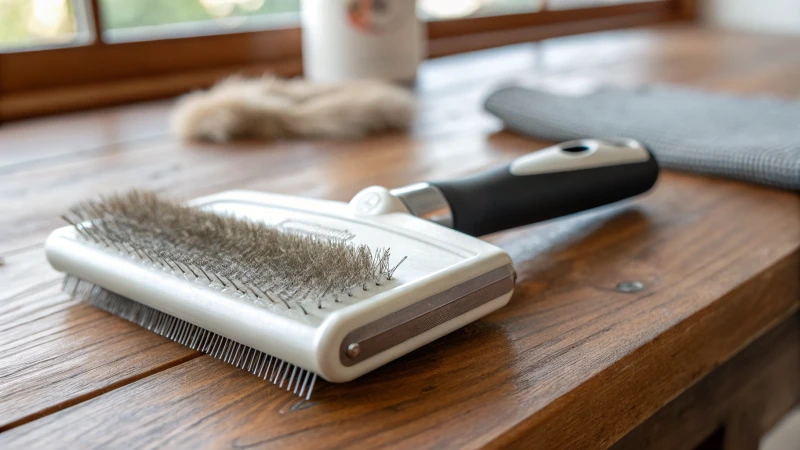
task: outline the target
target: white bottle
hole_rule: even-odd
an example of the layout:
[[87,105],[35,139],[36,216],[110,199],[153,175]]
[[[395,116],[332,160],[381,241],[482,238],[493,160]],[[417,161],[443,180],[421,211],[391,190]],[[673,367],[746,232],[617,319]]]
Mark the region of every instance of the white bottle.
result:
[[335,82],[356,79],[380,79],[402,82],[409,82],[415,79],[418,65],[424,54],[424,27],[416,16],[416,0],[302,0],[303,37],[303,56],[305,77],[311,81],[324,82]]

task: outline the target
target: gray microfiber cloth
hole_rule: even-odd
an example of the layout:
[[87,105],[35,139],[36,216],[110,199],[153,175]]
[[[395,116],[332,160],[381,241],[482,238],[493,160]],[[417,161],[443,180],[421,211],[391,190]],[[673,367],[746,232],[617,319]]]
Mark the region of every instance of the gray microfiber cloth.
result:
[[800,102],[770,98],[742,97],[666,86],[634,87],[629,88],[606,86],[584,95],[568,96],[528,87],[515,86],[498,89],[486,100],[485,108],[502,120],[507,128],[529,136],[548,140],[561,141],[587,137],[629,137],[641,141],[652,150],[662,167],[720,176],[786,189],[800,191]]

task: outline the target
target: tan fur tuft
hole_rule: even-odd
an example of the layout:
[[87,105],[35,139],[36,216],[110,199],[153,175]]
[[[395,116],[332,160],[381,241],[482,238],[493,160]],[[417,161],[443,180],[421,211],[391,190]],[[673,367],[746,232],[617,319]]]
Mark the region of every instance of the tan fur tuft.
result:
[[180,99],[172,115],[172,131],[182,139],[221,142],[244,138],[271,139],[295,137],[354,139],[371,133],[408,128],[413,117],[414,99],[409,91],[393,85],[376,81],[357,81],[333,85],[319,85],[297,79],[287,80],[271,77],[254,79],[231,78],[223,81],[208,90],[191,93]]

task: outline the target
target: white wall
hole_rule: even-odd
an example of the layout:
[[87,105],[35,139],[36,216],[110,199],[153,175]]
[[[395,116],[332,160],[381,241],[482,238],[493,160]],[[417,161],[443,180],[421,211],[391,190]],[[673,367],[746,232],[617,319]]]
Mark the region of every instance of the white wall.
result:
[[750,30],[771,33],[781,33],[800,34],[800,0],[700,0],[703,16],[706,21],[714,25],[738,29]]

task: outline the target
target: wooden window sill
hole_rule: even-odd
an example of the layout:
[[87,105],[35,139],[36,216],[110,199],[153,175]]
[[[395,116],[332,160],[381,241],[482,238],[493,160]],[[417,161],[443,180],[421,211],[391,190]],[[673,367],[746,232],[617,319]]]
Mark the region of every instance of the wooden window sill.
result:
[[[99,43],[86,46],[4,54],[0,66],[0,120],[8,120],[171,96],[208,86],[230,74],[255,75],[272,73],[283,76],[296,76],[302,74],[301,29],[293,28],[162,40],[108,44]],[[679,19],[686,16],[678,6],[682,3],[669,1],[599,7],[576,10],[548,11],[432,22],[428,24],[429,56],[434,57],[568,35],[645,25]]]

